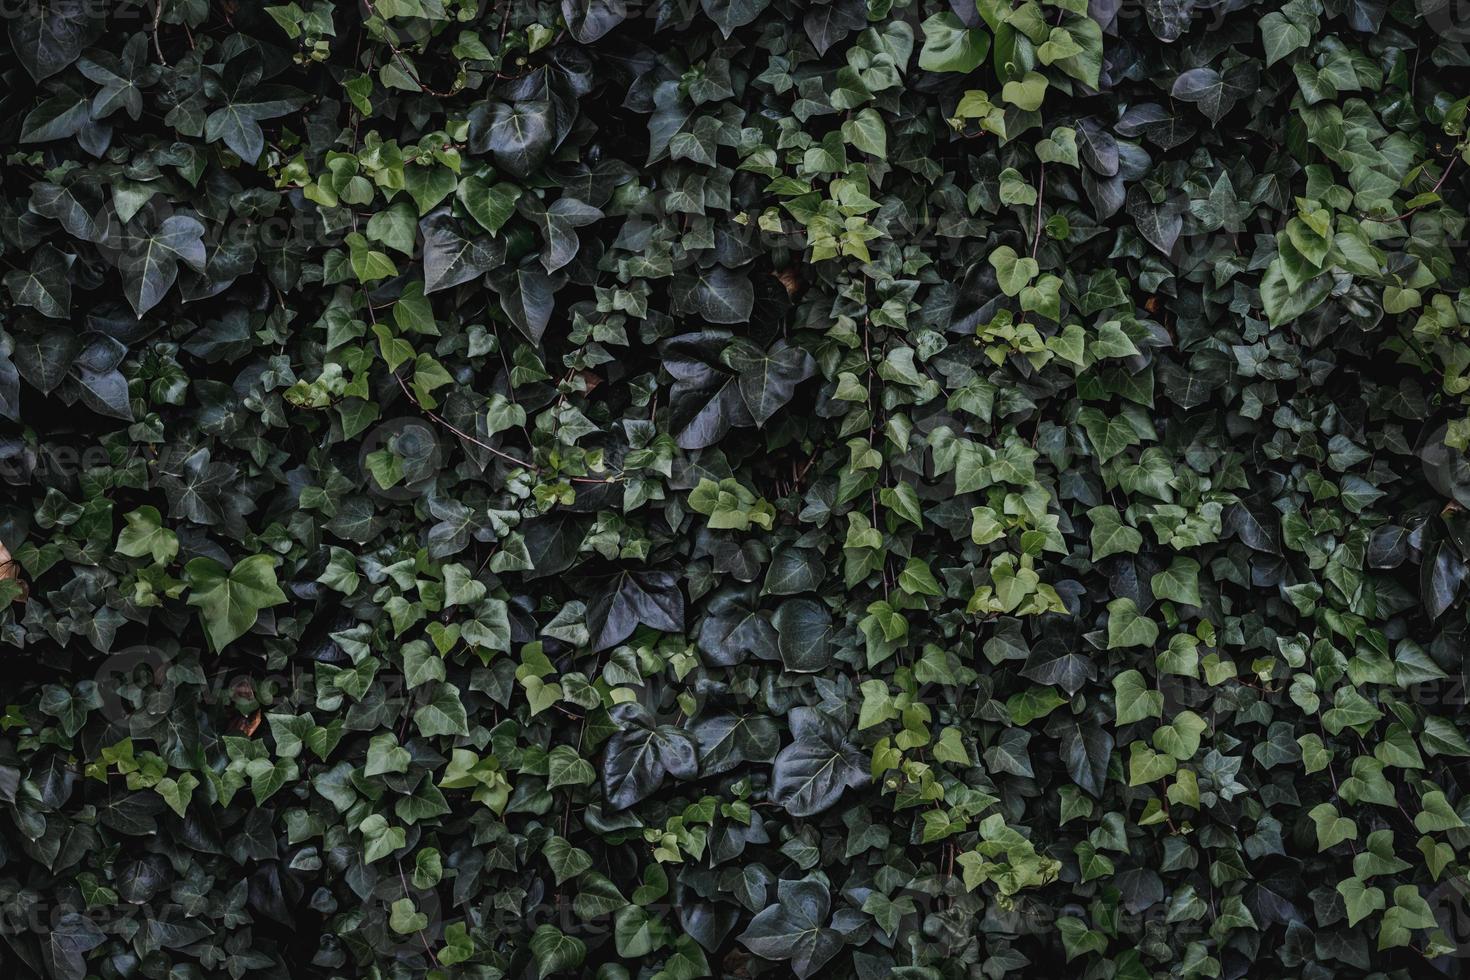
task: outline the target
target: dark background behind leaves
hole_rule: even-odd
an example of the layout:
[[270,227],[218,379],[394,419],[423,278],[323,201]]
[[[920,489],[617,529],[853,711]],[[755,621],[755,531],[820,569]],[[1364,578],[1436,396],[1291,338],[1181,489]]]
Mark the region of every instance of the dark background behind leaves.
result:
[[0,367],[0,642],[0,968],[7,976],[98,977],[1004,977],[1462,976],[1470,941],[1464,595],[1470,544],[1465,125],[1470,14],[1455,2],[759,0],[373,0],[265,5],[197,0],[16,0],[3,13]]

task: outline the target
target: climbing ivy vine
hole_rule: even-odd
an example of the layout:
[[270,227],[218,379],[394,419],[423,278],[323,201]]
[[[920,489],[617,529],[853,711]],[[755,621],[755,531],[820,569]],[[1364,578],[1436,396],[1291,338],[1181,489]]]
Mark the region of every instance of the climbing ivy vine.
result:
[[1469,10],[1452,0],[296,0],[11,0],[0,58],[0,480],[0,973],[63,979],[208,977],[1003,978],[1462,977],[1470,948],[1470,722],[1465,714],[1470,550]]

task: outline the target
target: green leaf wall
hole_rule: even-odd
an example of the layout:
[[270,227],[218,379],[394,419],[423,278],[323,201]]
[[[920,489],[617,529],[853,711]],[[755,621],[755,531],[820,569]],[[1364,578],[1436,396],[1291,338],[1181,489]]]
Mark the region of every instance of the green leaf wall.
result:
[[13,0],[0,9],[0,481],[0,975],[78,980],[821,977],[867,980],[1431,977],[1470,976],[1470,721],[1465,713],[1470,542],[1470,267],[1466,237],[1470,8],[1442,0],[562,0]]

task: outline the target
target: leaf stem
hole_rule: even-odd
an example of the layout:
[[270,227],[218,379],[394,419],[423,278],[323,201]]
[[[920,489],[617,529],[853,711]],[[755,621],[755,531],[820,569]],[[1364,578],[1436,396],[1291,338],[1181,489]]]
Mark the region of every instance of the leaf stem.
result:
[[1035,222],[1035,228],[1030,256],[1034,259],[1038,252],[1042,223],[1042,208],[1046,182],[1045,173],[1045,166],[1043,162],[1039,166],[1039,177],[1037,195]]

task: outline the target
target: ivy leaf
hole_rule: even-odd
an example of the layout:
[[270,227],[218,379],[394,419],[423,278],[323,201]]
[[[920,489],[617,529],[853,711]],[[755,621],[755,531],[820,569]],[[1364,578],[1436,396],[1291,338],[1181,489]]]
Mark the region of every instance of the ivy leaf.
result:
[[1182,231],[1184,204],[1176,200],[1167,200],[1158,204],[1152,202],[1146,194],[1135,188],[1128,194],[1128,209],[1141,235],[1163,253],[1167,255],[1172,253]]
[[682,314],[693,315],[709,323],[722,324],[744,323],[749,320],[754,301],[754,289],[748,277],[717,264],[711,268],[677,276],[671,287],[675,311]]
[[778,635],[769,618],[757,609],[742,589],[722,589],[708,600],[698,633],[698,646],[711,663],[717,666],[733,666],[746,660],[749,654],[768,661],[779,658]]
[[1134,428],[1126,418],[1118,415],[1111,415],[1094,408],[1087,408],[1078,413],[1078,420],[1101,462],[1107,462],[1131,446],[1140,444],[1141,440]]
[[530,948],[536,964],[537,975],[540,980],[557,973],[572,971],[580,967],[586,957],[586,945],[582,940],[565,934],[553,924],[543,924],[537,927],[530,940]]
[[7,32],[13,50],[33,80],[39,82],[56,74],[75,62],[99,31],[99,25],[92,20],[92,7],[69,0],[38,0],[17,7],[8,14]]
[[1175,78],[1171,88],[1172,97],[1196,104],[1202,113],[1214,124],[1218,124],[1237,102],[1249,96],[1256,88],[1257,74],[1246,66],[1222,72],[1210,67],[1188,69]]
[[507,181],[491,183],[471,174],[459,182],[456,193],[458,199],[470,215],[486,231],[495,236],[515,213],[515,204],[523,192],[519,186]]
[[1449,805],[1443,792],[1436,790],[1424,794],[1421,800],[1422,811],[1414,818],[1415,828],[1423,833],[1463,828],[1465,824],[1454,810]]
[[176,213],[166,218],[155,230],[134,233],[130,230],[122,235],[119,265],[124,277],[124,293],[139,318],[159,304],[177,279],[180,260],[199,272],[205,268],[206,255],[203,241],[204,227],[196,218]]
[[126,526],[119,535],[117,549],[120,554],[135,557],[150,555],[154,561],[160,564],[168,564],[177,554],[179,549],[177,535],[171,530],[163,526],[162,516],[156,508],[146,505],[126,514]]
[[1020,258],[1011,246],[1003,246],[991,254],[989,261],[996,271],[1001,290],[1008,296],[1016,296],[1038,275],[1039,267],[1035,259],[1028,257]]
[[617,574],[587,605],[587,622],[594,650],[600,651],[613,646],[630,636],[639,624],[664,632],[679,633],[684,629],[684,597],[673,574],[665,571],[624,572]]
[[1324,851],[1344,841],[1357,839],[1358,833],[1355,822],[1345,817],[1340,816],[1335,806],[1329,803],[1321,803],[1312,808],[1307,814],[1315,824],[1319,852]]
[[562,0],[561,7],[564,19],[573,38],[581,44],[590,44],[597,41],[627,18],[628,12],[625,0]]
[[1137,554],[1143,543],[1143,536],[1138,530],[1123,523],[1116,508],[1105,505],[1089,509],[1088,516],[1093,522],[1091,534],[1092,558],[1094,562],[1116,554]]
[[1157,624],[1139,613],[1132,599],[1124,597],[1115,599],[1108,603],[1107,648],[1112,649],[1143,646],[1150,647],[1157,641],[1159,630]]
[[63,320],[69,315],[71,300],[70,270],[75,257],[64,254],[49,244],[43,246],[33,255],[29,268],[25,270],[16,269],[6,273],[5,284],[15,304],[31,307],[43,316]]
[[503,266],[492,272],[491,281],[500,298],[500,307],[520,331],[534,343],[539,343],[549,324],[553,313],[557,281],[550,277],[539,262],[529,261],[516,266]]
[[778,634],[778,647],[782,661],[788,671],[815,672],[823,669],[829,665],[833,619],[825,607],[814,599],[792,598],[782,603],[772,618],[772,623]]
[[626,809],[658,790],[667,775],[685,781],[695,778],[699,770],[697,744],[691,735],[670,725],[656,725],[640,705],[626,703],[614,706],[610,714],[620,729],[609,742],[602,766],[602,780],[609,804],[616,810]]
[[539,98],[512,102],[481,102],[469,111],[469,147],[473,153],[490,155],[498,168],[515,178],[524,179],[536,172],[554,148],[556,138],[550,102]]
[[675,379],[670,391],[670,420],[676,445],[683,449],[700,449],[714,444],[734,426],[756,424],[739,389],[737,377],[725,370],[719,356],[729,339],[728,335],[720,331],[709,330],[673,337],[663,346],[662,366]]
[[1131,669],[1118,674],[1113,681],[1116,709],[1116,723],[1121,726],[1150,718],[1159,718],[1163,716],[1164,697],[1162,692],[1149,690],[1143,676],[1136,670]]
[[1098,725],[1063,715],[1053,715],[1047,724],[1047,734],[1058,739],[1061,758],[1072,781],[1092,796],[1101,798],[1107,778],[1108,766],[1114,744],[1113,738]]
[[17,338],[13,354],[16,365],[24,379],[31,385],[44,393],[50,393],[64,380],[81,350],[80,340],[73,332],[57,329],[50,329],[40,333],[25,334]]
[[700,0],[701,6],[718,28],[723,36],[728,39],[737,28],[753,23],[760,14],[769,5],[769,0]]
[[1001,95],[1004,101],[1024,111],[1033,112],[1039,109],[1043,103],[1048,84],[1046,77],[1039,72],[1029,71],[1020,79],[1009,81],[1004,84]]
[[41,143],[67,139],[85,131],[91,122],[90,106],[86,100],[68,95],[63,95],[47,100],[26,115],[19,138],[22,143]]
[[1288,19],[1282,11],[1270,11],[1260,20],[1259,27],[1266,54],[1266,63],[1268,67],[1292,52],[1306,46],[1311,41],[1311,35],[1307,30]]
[[1336,889],[1343,899],[1347,912],[1349,926],[1354,926],[1375,912],[1382,911],[1385,907],[1384,893],[1379,888],[1370,886],[1356,876],[1338,882]]
[[563,786],[583,786],[591,784],[597,777],[590,763],[580,757],[571,746],[561,745],[551,751],[548,766],[548,788],[557,788]]
[[1157,598],[1168,599],[1188,605],[1199,606],[1202,602],[1198,586],[1200,567],[1198,562],[1190,558],[1181,556],[1175,558],[1167,569],[1152,576],[1150,580],[1151,591]]
[[184,568],[184,580],[189,588],[188,604],[198,608],[212,647],[217,652],[247,632],[255,624],[261,610],[286,602],[286,597],[277,584],[274,559],[268,555],[252,555],[227,568],[216,560],[206,557],[193,558]]
[[778,886],[779,903],[761,910],[738,940],[749,950],[762,958],[775,961],[790,961],[792,973],[802,980],[811,975],[833,958],[843,946],[842,936],[827,924],[831,900],[827,887],[817,880],[782,880]]
[[828,809],[836,803],[846,789],[863,787],[869,780],[867,768],[859,752],[846,742],[830,721],[818,718],[811,709],[794,709],[793,730],[797,732],[796,740],[781,750],[774,762],[771,793],[773,801],[782,804],[792,816],[807,817]]
[[1160,726],[1155,732],[1153,738],[1154,745],[1162,752],[1181,762],[1191,759],[1199,749],[1200,737],[1207,727],[1207,723],[1194,712],[1185,710],[1175,715],[1168,724]]
[[442,209],[423,218],[418,225],[424,241],[424,293],[429,294],[471,281],[499,265],[506,253],[503,245],[485,237],[470,239],[463,237],[447,210]]
[[967,29],[955,14],[946,11],[931,15],[921,25],[925,40],[919,55],[919,67],[928,71],[968,73],[979,67],[989,50],[990,37],[981,31]]
[[1060,642],[1044,641],[1031,648],[1021,672],[1022,676],[1041,684],[1061,687],[1069,695],[1075,695],[1090,680],[1096,677],[1097,667],[1094,661],[1078,650]]
[[519,213],[539,229],[543,242],[541,262],[548,273],[554,272],[571,262],[581,246],[575,229],[595,223],[603,217],[603,212],[573,198],[562,196],[546,208],[536,197],[520,197],[517,207]]
[[87,973],[85,954],[101,946],[106,940],[106,935],[91,918],[77,911],[69,911],[62,914],[52,928],[48,930],[41,953],[56,976],[65,980],[81,980]]
[[[865,6],[857,0],[838,0],[808,9],[803,18],[803,26],[819,56],[824,55],[835,44],[853,32],[863,29],[867,22]],[[881,149],[870,149],[853,140],[859,148],[881,157],[885,152]]]
[[255,163],[265,148],[265,138],[259,122],[286,115],[307,101],[306,97],[279,87],[265,86],[246,93],[240,91],[228,96],[225,104],[211,112],[205,121],[204,136],[209,143],[221,141],[246,163]]
[[816,372],[816,363],[808,352],[779,340],[767,351],[743,339],[738,339],[723,353],[723,360],[737,373],[739,390],[756,425],[763,426],[792,398],[798,385]]
[[457,688],[452,684],[441,682],[430,686],[421,706],[415,710],[413,717],[416,728],[423,737],[468,735],[467,715]]

